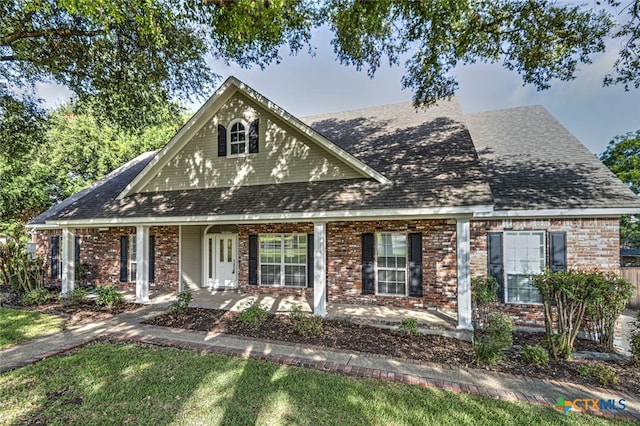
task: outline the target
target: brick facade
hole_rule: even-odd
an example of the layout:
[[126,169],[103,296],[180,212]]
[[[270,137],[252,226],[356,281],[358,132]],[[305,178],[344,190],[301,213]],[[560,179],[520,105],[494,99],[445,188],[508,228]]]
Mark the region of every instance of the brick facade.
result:
[[[547,231],[546,244],[546,263],[549,264],[549,231],[561,231],[566,232],[567,242],[567,267],[571,269],[598,270],[619,273],[619,221],[615,218],[571,218],[567,219],[513,219],[482,221],[471,221],[471,277],[487,275],[487,232],[512,231]],[[505,303],[500,304],[500,308],[507,312],[516,320],[516,324],[526,326],[544,326],[544,319],[540,305]]]
[[[96,228],[79,228],[74,230],[76,237],[80,237],[80,262],[88,265],[88,282],[96,286],[111,285],[122,289],[135,287],[135,283],[120,282],[120,236],[125,235],[130,237],[136,234],[136,227],[112,227],[102,231]],[[150,227],[149,234],[155,237],[155,282],[150,283],[150,288],[160,288],[176,291],[178,287],[179,256],[178,251],[178,226],[163,226],[161,227]],[[61,235],[61,230],[47,230],[38,232],[35,236],[35,241],[37,245],[37,253],[44,256],[49,264],[51,257],[51,235]],[[60,285],[60,279],[51,279],[50,265],[46,277],[46,284],[51,285]]]

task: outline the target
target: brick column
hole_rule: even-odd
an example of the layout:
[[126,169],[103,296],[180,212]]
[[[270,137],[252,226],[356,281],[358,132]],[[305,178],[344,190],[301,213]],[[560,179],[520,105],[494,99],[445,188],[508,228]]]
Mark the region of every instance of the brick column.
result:
[[456,236],[457,240],[456,244],[457,250],[457,287],[458,329],[472,330],[471,280],[470,273],[470,226],[468,217],[463,219],[457,219],[457,231]]
[[62,253],[63,257],[61,281],[62,281],[62,294],[65,295],[73,292],[75,284],[75,234],[73,229],[65,228],[62,231]]
[[149,298],[148,294],[149,292],[149,226],[137,226],[136,229],[136,281],[136,303],[149,303]]
[[326,317],[326,223],[322,222],[314,222],[314,280],[313,295],[314,303],[313,310],[315,316]]

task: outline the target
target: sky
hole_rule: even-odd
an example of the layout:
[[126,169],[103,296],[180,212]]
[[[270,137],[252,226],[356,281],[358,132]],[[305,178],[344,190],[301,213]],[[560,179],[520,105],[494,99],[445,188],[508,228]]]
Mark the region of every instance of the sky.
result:
[[[456,96],[464,112],[468,113],[540,104],[548,110],[594,154],[601,154],[614,136],[640,129],[640,89],[635,89],[625,92],[622,86],[602,87],[603,76],[611,69],[617,53],[615,42],[610,42],[605,53],[592,57],[594,63],[582,66],[575,80],[568,82],[554,81],[550,89],[538,92],[532,85],[523,86],[521,77],[516,73],[502,68],[500,64],[477,64],[457,67],[454,73],[460,83]],[[293,56],[283,53],[281,62],[264,68],[243,69],[234,65],[228,66],[220,61],[209,61],[213,71],[223,77],[219,83],[233,75],[293,115],[299,117],[393,103],[411,101],[412,92],[401,89],[402,66],[381,67],[371,80],[364,70],[359,72],[353,67],[348,67],[338,63],[329,42],[330,33],[322,28],[315,31],[311,42],[316,48],[315,56],[311,56],[305,51]],[[40,85],[37,90],[49,108],[68,100],[69,93],[63,88],[50,85]],[[200,103],[186,105],[194,112],[212,93],[202,95]]]

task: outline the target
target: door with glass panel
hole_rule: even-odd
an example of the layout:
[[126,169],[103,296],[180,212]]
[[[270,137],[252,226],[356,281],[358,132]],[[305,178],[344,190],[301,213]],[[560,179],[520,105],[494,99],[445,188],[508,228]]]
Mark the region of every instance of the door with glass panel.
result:
[[205,268],[206,286],[210,288],[235,288],[237,285],[237,234],[211,234],[206,236],[205,241]]

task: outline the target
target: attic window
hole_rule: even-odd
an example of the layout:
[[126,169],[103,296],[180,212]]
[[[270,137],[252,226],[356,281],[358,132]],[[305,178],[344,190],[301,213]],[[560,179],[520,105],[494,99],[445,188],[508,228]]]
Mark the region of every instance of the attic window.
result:
[[229,149],[230,155],[241,155],[247,153],[247,136],[246,127],[243,123],[238,121],[232,124],[230,129],[229,136]]

